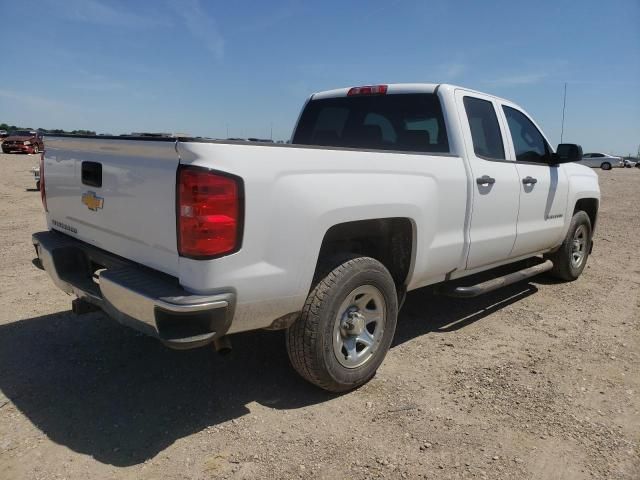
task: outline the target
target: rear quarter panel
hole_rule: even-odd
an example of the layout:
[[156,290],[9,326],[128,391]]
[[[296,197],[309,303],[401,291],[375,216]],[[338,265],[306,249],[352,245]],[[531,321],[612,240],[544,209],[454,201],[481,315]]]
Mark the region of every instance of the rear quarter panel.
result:
[[348,221],[376,218],[409,217],[414,227],[415,246],[412,272],[408,280],[409,288],[420,286],[458,266],[463,258],[465,213],[467,199],[465,166],[461,157],[349,150],[208,143],[178,143],[180,162],[232,173],[245,179],[245,224],[242,248],[235,254],[209,261],[202,261],[179,258],[179,276],[184,286],[198,293],[207,293],[219,288],[231,288],[237,291],[238,303],[231,332],[266,326],[278,317],[301,309],[311,286],[321,244],[326,232],[331,226]]

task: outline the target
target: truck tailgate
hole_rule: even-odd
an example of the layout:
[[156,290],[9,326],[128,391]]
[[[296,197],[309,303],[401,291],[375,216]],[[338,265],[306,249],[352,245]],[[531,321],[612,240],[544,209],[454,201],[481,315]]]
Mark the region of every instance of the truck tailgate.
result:
[[49,227],[128,259],[172,275],[178,275],[178,257],[176,242],[176,223],[175,208],[176,172],[179,161],[173,141],[116,140],[112,139],[47,137],[44,170]]

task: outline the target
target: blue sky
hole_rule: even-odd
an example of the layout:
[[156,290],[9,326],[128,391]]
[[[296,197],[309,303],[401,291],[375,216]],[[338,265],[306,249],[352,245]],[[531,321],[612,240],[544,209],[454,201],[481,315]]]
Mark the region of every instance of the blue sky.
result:
[[274,139],[288,139],[304,99],[314,91],[361,84],[404,82],[449,82],[509,98],[527,108],[555,144],[560,140],[563,84],[569,82],[564,140],[582,144],[586,151],[593,150],[624,154],[637,151],[640,140],[640,0],[580,1],[422,1],[418,0],[354,1],[220,1],[30,0],[27,13],[22,1],[0,0],[2,54],[0,68],[0,122],[47,128],[92,129],[99,132],[164,131],[216,137],[240,136],[269,137],[272,126]]

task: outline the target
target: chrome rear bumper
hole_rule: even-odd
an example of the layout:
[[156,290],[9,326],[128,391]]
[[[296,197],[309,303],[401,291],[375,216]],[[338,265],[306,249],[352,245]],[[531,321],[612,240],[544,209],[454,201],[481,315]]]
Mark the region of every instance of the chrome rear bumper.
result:
[[183,349],[204,345],[225,334],[231,324],[236,295],[231,291],[221,291],[211,295],[194,295],[184,290],[175,278],[116,256],[56,231],[35,233],[32,238],[40,264],[60,289],[98,307],[121,323],[158,338],[169,347]]

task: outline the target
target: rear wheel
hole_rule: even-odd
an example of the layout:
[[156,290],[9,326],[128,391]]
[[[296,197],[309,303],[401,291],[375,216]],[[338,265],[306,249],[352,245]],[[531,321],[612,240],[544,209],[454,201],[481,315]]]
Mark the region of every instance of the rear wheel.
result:
[[587,259],[591,249],[591,244],[592,226],[588,215],[583,211],[578,211],[574,215],[571,221],[567,235],[561,247],[555,252],[547,257],[553,261],[554,266],[550,273],[557,278],[567,281],[572,281],[576,279],[580,276],[586,265]]
[[607,162],[603,162],[601,165],[601,169],[606,170],[611,170],[612,166],[611,163]]
[[367,257],[356,257],[344,261],[334,268],[328,267],[309,295],[300,317],[286,332],[286,343],[289,357],[294,368],[306,380],[328,391],[339,392],[356,388],[367,382],[375,373],[386,355],[394,335],[397,319],[397,295],[395,285],[389,271],[377,260]]

